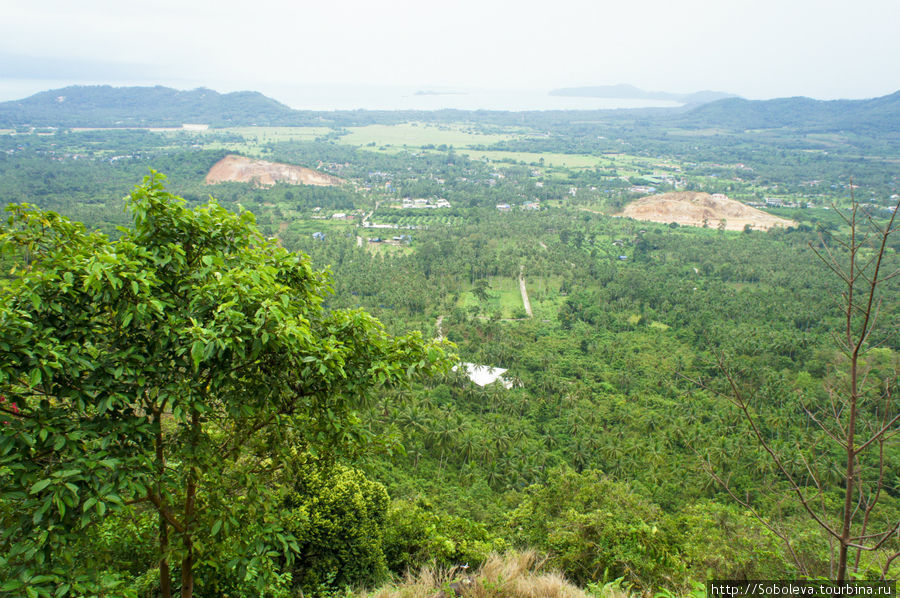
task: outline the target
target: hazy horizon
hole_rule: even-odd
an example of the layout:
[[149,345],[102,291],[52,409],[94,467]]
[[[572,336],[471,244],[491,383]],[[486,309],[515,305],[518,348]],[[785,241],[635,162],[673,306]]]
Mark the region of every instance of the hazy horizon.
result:
[[650,91],[685,93],[709,90],[736,94],[753,100],[802,95],[818,99],[857,99],[881,96],[900,90],[900,40],[892,30],[900,18],[900,3],[893,0],[859,0],[849,16],[845,4],[827,0],[736,0],[726,3],[690,0],[675,5],[657,0],[604,4],[582,0],[561,0],[549,11],[545,4],[526,2],[512,6],[489,0],[463,0],[451,7],[401,0],[388,7],[352,0],[337,6],[300,6],[275,0],[260,0],[254,4],[223,0],[213,9],[173,0],[157,0],[139,5],[88,0],[77,5],[57,0],[40,1],[7,7],[0,31],[0,101],[19,99],[50,88],[44,83],[165,85],[181,89],[207,87],[223,93],[241,90],[259,91],[291,106],[283,90],[305,88],[525,90],[536,93],[558,88],[626,84]]

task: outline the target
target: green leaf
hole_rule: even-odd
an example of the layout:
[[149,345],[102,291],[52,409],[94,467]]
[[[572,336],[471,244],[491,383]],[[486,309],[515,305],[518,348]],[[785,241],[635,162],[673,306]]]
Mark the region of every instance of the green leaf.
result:
[[35,494],[46,488],[46,487],[50,485],[52,480],[48,479],[42,479],[31,486],[29,493],[31,494]]
[[204,352],[205,348],[205,344],[199,340],[195,340],[191,347],[191,356],[195,370],[199,368],[199,365],[203,357]]

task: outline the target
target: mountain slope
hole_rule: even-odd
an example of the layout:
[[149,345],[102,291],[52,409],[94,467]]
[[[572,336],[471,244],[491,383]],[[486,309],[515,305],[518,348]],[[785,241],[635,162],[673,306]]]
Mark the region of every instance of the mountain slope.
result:
[[266,125],[287,124],[298,120],[294,110],[258,92],[243,91],[223,94],[205,88],[183,91],[161,86],[148,87],[71,86],[65,88],[38,93],[22,100],[0,103],[0,126],[6,127],[19,125],[72,127],[85,126],[119,127],[136,126],[179,126],[185,123],[203,123],[215,126],[240,125]]
[[736,129],[794,128],[812,132],[831,132],[845,130],[863,131],[876,130],[883,132],[900,132],[900,91],[892,94],[867,100],[841,100],[823,101],[802,97],[782,98],[762,101],[737,98],[724,99],[700,106],[676,118],[680,124],[701,127],[722,127]]

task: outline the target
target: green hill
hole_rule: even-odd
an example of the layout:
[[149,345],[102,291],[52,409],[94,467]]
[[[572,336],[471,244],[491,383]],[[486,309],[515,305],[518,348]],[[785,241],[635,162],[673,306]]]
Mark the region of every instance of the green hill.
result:
[[179,126],[184,123],[205,123],[213,126],[297,124],[297,113],[287,106],[258,92],[245,91],[222,94],[210,89],[202,88],[186,91],[161,86],[145,87],[71,86],[65,88],[41,92],[21,100],[0,103],[0,126],[8,127],[21,125],[74,127],[83,126],[120,127],[135,126]]
[[720,127],[744,130],[749,129],[790,128],[810,132],[835,132],[848,130],[863,131],[900,132],[900,91],[892,94],[867,100],[842,100],[822,101],[804,97],[781,98],[763,101],[738,98],[727,98],[700,106],[678,117],[681,124],[699,127]]

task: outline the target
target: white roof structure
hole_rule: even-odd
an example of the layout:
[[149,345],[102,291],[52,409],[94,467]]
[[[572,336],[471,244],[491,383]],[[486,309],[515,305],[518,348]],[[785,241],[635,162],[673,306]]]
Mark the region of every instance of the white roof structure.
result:
[[[511,389],[513,385],[513,381],[501,376],[509,370],[506,369],[493,367],[485,365],[480,365],[464,362],[459,365],[465,366],[467,375],[471,381],[480,386],[484,387],[499,380],[505,388]],[[453,371],[457,370],[459,366],[454,366]]]

